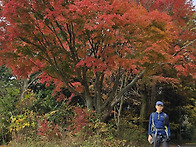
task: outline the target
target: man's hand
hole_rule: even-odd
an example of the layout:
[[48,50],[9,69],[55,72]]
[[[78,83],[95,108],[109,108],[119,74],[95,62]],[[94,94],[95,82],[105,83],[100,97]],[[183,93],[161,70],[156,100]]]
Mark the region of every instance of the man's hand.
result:
[[168,137],[167,140],[167,142],[170,142],[170,137]]
[[150,134],[148,137],[148,141],[150,144],[152,140],[152,136]]

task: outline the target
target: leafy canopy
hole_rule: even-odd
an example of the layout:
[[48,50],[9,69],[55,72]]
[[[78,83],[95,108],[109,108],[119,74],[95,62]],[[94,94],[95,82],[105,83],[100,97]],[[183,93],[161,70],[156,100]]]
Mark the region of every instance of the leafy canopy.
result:
[[[179,74],[187,74],[191,71],[191,67],[196,66],[192,62],[182,67],[182,64],[175,64],[180,61],[184,63],[183,55],[178,56],[174,56],[174,52],[182,50],[176,43],[179,38],[178,29],[173,21],[174,17],[168,15],[167,12],[154,9],[147,9],[143,3],[139,4],[126,0],[73,0],[69,1],[59,0],[50,0],[46,1],[40,0],[34,0],[30,1],[22,0],[13,0],[11,1],[3,0],[1,10],[2,17],[1,26],[1,36],[0,41],[2,46],[0,59],[3,63],[12,68],[15,74],[23,77],[28,75],[33,72],[41,70],[43,73],[40,77],[40,81],[45,82],[49,82],[53,81],[56,85],[57,92],[62,87],[66,87],[73,93],[82,97],[90,105],[96,107],[104,102],[108,103],[118,90],[122,74],[126,74],[130,76],[129,80],[133,80],[134,76],[146,68],[145,76],[150,75],[154,75],[158,77],[162,77],[162,80],[168,80],[160,74],[162,65],[170,63],[174,66]],[[96,100],[96,104],[91,104],[94,103],[92,99]],[[168,79],[175,82],[172,77]],[[187,56],[190,58],[196,58],[193,56]],[[129,86],[127,82],[125,86]]]

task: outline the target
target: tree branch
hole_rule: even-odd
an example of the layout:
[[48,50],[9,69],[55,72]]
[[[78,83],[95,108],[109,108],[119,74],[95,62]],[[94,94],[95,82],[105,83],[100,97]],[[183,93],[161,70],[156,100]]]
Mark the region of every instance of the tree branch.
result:
[[194,40],[190,42],[186,45],[180,48],[180,50],[173,54],[173,57],[177,55],[177,54],[183,50],[188,46],[192,44],[196,41],[196,39],[194,39]]
[[141,73],[137,74],[133,80],[130,82],[132,83],[130,83],[119,92],[119,93],[111,104],[112,107],[118,102],[121,100],[121,96],[128,90],[142,77],[145,72],[145,71],[144,69]]
[[104,104],[102,105],[101,110],[102,112],[104,109],[112,99],[114,96],[119,83],[120,76],[121,74],[120,75],[121,71],[121,68],[119,68],[118,74],[114,83],[114,85],[112,91],[109,96],[106,100]]

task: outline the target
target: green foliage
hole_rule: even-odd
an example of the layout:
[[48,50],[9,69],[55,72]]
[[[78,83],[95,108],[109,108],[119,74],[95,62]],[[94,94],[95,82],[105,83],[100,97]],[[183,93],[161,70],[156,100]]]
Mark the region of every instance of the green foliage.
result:
[[110,121],[112,123],[105,123],[100,121],[95,113],[91,112],[87,112],[88,114],[88,121],[82,128],[79,132],[75,133],[74,129],[68,132],[72,134],[71,136],[78,137],[77,141],[73,141],[73,145],[78,145],[88,147],[92,146],[101,147],[112,146],[110,147],[117,146],[127,147],[136,146],[148,146],[148,141],[147,143],[145,129],[128,121],[128,120],[124,118],[120,126],[120,134],[116,129],[114,124]]
[[[168,113],[166,114],[169,114],[171,130],[173,139],[174,138],[179,139],[182,137],[182,139],[188,139],[186,138],[192,139],[190,138],[194,136],[193,133],[195,132],[190,132],[191,129],[189,128],[193,128],[196,125],[195,116],[196,118],[196,108],[195,90],[194,86],[196,85],[189,84],[187,81],[183,81],[185,82],[181,84],[176,87],[175,88],[169,85],[163,85],[160,97],[165,103],[164,111]],[[188,135],[188,134],[192,134],[193,135]],[[193,131],[195,129],[192,129],[192,130]],[[181,134],[181,136],[178,135]]]
[[[111,146],[111,147],[115,146],[128,147],[140,146],[145,144],[148,145],[146,141],[144,130],[136,125],[131,124],[125,120],[121,126],[121,133],[119,138],[115,128],[112,124],[108,124],[100,121],[97,117],[94,112],[86,111],[81,108],[76,108],[71,123],[74,125],[81,125],[76,123],[76,121],[80,122],[84,121],[83,127],[78,131],[78,127],[72,128],[70,130],[66,127],[61,126],[55,123],[52,120],[48,119],[56,113],[58,113],[58,109],[49,113],[47,113],[43,116],[39,116],[38,120],[38,124],[36,126],[37,134],[29,136],[29,132],[24,132],[25,128],[30,128],[30,123],[27,127],[25,123],[26,118],[33,116],[32,112],[25,114],[29,114],[29,116],[20,115],[16,121],[16,118],[14,122],[19,121],[18,126],[20,130],[15,138],[10,142],[9,146],[25,145],[38,146],[36,145],[43,146],[59,146],[57,147],[66,146],[70,146],[70,147],[74,146],[97,147],[104,147]],[[78,116],[83,116],[78,118],[77,114],[81,114]],[[73,116],[69,115],[70,119]],[[25,127],[23,128],[19,126]],[[67,130],[65,131],[65,127]],[[23,133],[27,133],[26,135]],[[84,118],[83,115],[81,115],[84,114]]]
[[185,140],[192,140],[193,138],[193,134],[195,133],[194,130],[195,127],[193,125],[189,124],[190,125],[186,125],[182,126],[182,138]]
[[120,131],[115,133],[118,137],[118,138],[126,140],[128,144],[133,144],[137,146],[141,146],[149,143],[147,142],[146,138],[147,136],[146,131],[146,130],[137,124],[132,123],[132,122],[127,119],[122,119],[121,122],[120,127]]
[[33,111],[26,110],[24,113],[19,115],[13,116],[10,117],[11,122],[9,128],[10,132],[18,132],[23,129],[26,128],[32,128],[33,131],[37,124],[36,120],[37,118],[36,112],[35,114]]
[[[43,126],[42,131],[43,135],[38,135],[37,137],[32,139],[28,138],[26,140],[20,136],[11,142],[10,142],[9,146],[15,146],[19,145],[24,146],[22,145],[41,146],[47,146],[62,147],[67,146],[71,147],[75,146],[94,147],[115,147],[113,146],[122,147],[134,147],[144,145],[144,146],[148,147],[148,144],[145,145],[144,142],[136,143],[132,140],[132,136],[127,136],[127,138],[131,137],[130,141],[115,136],[114,133],[115,128],[114,128],[110,125],[102,122],[98,119],[94,117],[94,119],[89,120],[89,123],[80,130],[80,132],[75,133],[75,131],[73,130],[67,131],[63,131],[60,126],[55,132],[55,129],[50,126],[52,126],[49,122],[45,120],[43,121],[41,126]],[[133,125],[134,131],[134,136],[138,136],[140,135],[136,133],[142,133],[135,131],[137,129],[139,129]],[[58,139],[56,135],[56,138],[53,136],[57,134],[59,134]],[[131,129],[128,131],[133,131],[130,127],[129,129]],[[131,134],[126,134],[129,135]]]
[[43,120],[45,119],[49,120],[49,121],[64,127],[70,124],[69,122],[70,120],[70,115],[73,115],[72,111],[72,107],[67,105],[66,100],[66,99],[63,101],[57,101],[57,97],[56,99],[55,96],[52,96],[52,91],[54,87],[52,86],[46,88],[44,85],[36,85],[42,87],[38,92],[37,90],[36,98],[36,102],[35,100],[31,107],[28,108],[38,113],[38,115],[42,118],[39,118]]
[[1,84],[0,91],[0,144],[3,144],[5,142],[9,142],[11,138],[16,138],[20,135],[25,136],[24,134],[30,137],[34,137],[36,135],[36,131],[40,128],[38,121],[42,123],[42,120],[47,119],[51,124],[53,123],[62,126],[68,125],[68,119],[69,119],[68,115],[72,113],[70,109],[65,102],[58,102],[56,98],[52,95],[52,91],[54,87],[52,85],[46,88],[44,84],[34,84],[30,87],[31,89],[26,90],[22,98],[21,96],[22,82],[17,80],[11,73],[9,70],[4,67],[0,67],[0,86]]
[[11,116],[17,114],[18,112],[18,110],[16,108],[17,100],[20,94],[20,82],[16,80],[16,79],[11,73],[11,71],[3,66],[1,67],[0,68],[0,144],[10,140],[11,136],[10,132],[9,131],[10,123],[9,121]]
[[[99,118],[95,112],[86,111],[83,107],[77,107],[69,105],[65,95],[64,94],[60,102],[56,99],[63,94],[59,92],[55,95],[52,95],[52,92],[55,87],[51,83],[51,86],[47,87],[43,84],[35,83],[26,91],[24,97],[21,98],[21,81],[17,81],[12,75],[10,71],[2,66],[0,74],[0,80],[1,84],[0,91],[0,132],[1,144],[8,142],[12,139],[10,146],[54,146],[83,146],[87,147],[94,146],[98,147],[111,146],[111,147],[116,146],[143,146],[147,147],[149,145],[146,139],[147,135],[147,131],[138,124],[139,109],[139,105],[130,108],[129,111],[122,111],[119,129],[119,131],[117,131],[115,124],[111,118],[108,123],[101,122],[98,118]],[[192,139],[193,127],[195,123],[195,97],[194,93],[195,89],[191,86],[178,86],[182,88],[176,89],[172,88],[167,85],[163,85],[162,93],[161,93],[160,98],[165,101],[165,111],[170,115],[170,124],[173,134],[179,133],[179,127],[181,132],[183,139]],[[176,107],[172,107],[174,103]]]

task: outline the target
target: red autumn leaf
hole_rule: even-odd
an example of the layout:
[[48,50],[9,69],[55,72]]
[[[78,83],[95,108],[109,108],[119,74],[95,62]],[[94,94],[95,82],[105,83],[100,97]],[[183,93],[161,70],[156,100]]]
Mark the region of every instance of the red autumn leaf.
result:
[[[130,75],[128,81],[136,82],[142,75],[141,71],[145,71],[144,77],[160,76],[161,81],[176,83],[171,78],[179,78],[175,75],[189,76],[195,79],[195,61],[195,30],[194,32],[195,23],[191,20],[194,13],[191,5],[183,0],[172,0],[168,1],[158,0],[141,0],[140,2],[127,0],[74,0],[71,2],[48,0],[37,3],[36,1],[16,0],[9,1],[2,0],[0,14],[4,20],[0,22],[0,39],[1,45],[0,56],[1,64],[5,64],[12,69],[15,74],[21,77],[26,77],[31,73],[42,70],[43,74],[40,77],[40,81],[49,83],[54,82],[56,86],[56,91],[60,91],[60,87],[66,87],[73,93],[82,97],[85,101],[88,108],[94,108],[98,111],[105,111],[98,109],[98,105],[108,107],[117,102],[118,97],[121,93],[119,89],[123,75]],[[171,69],[173,73],[167,77],[162,76],[164,70],[169,72]],[[94,99],[100,99],[100,104],[95,103]],[[80,84],[72,83],[76,79]],[[128,82],[124,87],[129,86]],[[104,99],[109,98],[109,100]]]

